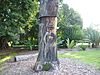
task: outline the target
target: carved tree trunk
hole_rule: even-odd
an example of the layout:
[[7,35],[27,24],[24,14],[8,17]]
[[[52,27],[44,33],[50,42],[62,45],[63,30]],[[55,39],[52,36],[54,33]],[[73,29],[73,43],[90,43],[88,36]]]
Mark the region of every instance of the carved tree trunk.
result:
[[40,0],[40,18],[39,33],[39,53],[36,63],[34,67],[34,70],[37,71],[47,70],[58,69],[59,62],[57,58],[57,54],[56,41],[56,35],[57,19],[57,15],[58,5],[58,1],[56,0]]

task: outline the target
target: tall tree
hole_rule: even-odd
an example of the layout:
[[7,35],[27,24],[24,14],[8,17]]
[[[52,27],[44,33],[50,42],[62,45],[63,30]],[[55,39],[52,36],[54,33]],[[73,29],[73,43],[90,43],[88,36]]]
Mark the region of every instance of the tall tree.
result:
[[63,43],[64,46],[66,46],[66,42],[68,42],[65,40],[69,38],[71,42],[71,40],[76,40],[74,41],[79,40],[81,40],[83,36],[82,29],[82,21],[81,17],[78,12],[74,11],[75,10],[71,8],[66,4],[61,3],[59,10],[58,17],[58,26],[59,28],[57,33],[59,38],[60,36],[61,40],[64,40]]
[[82,27],[83,23],[82,19],[80,15],[77,11],[74,11],[74,9],[69,7],[68,4],[63,4],[63,2],[59,8],[58,17],[58,23],[59,27],[61,25],[68,25],[66,26],[71,25],[80,25],[78,26]]
[[58,64],[59,64],[57,57],[56,42],[56,35],[57,19],[58,4],[58,0],[40,0],[40,17],[39,32],[39,54],[35,65],[34,68],[35,71],[47,70],[56,69],[58,68]]
[[0,48],[7,48],[8,46],[8,41],[12,41],[17,39],[19,38],[19,34],[23,33],[23,29],[28,26],[28,27],[32,27],[32,23],[31,25],[30,20],[31,18],[34,19],[33,16],[35,16],[37,11],[36,11],[35,7],[36,8],[38,0],[0,0]]

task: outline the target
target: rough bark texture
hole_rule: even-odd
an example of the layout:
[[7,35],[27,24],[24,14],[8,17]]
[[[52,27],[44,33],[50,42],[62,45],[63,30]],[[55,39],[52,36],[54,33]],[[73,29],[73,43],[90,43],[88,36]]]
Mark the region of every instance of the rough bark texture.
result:
[[34,70],[36,71],[47,70],[58,69],[59,62],[57,58],[57,54],[56,41],[56,33],[57,21],[57,17],[58,1],[56,0],[40,0],[40,18],[39,33],[39,53],[36,64],[35,63]]
[[50,16],[57,16],[58,6],[58,0],[40,0],[40,17],[48,16],[52,17]]
[[8,49],[9,47],[7,38],[5,36],[1,36],[3,37],[0,37],[0,49]]

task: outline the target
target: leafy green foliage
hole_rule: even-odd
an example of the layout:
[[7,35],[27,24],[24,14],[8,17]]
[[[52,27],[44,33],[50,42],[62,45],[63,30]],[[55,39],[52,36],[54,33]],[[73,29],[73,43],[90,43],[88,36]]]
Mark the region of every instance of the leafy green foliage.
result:
[[75,9],[69,8],[70,7],[66,4],[62,4],[59,9],[58,14],[58,25],[78,25],[82,27],[82,20],[79,14],[77,14],[79,13],[73,10]]
[[92,43],[96,45],[96,46],[99,45],[100,41],[100,32],[99,32],[95,30],[90,27],[91,28],[87,28],[86,32],[86,36],[90,41]]
[[20,34],[20,27],[24,25],[25,25],[26,21],[27,19],[28,21],[28,18],[32,12],[33,8],[33,4],[32,0],[23,0],[25,1],[21,0],[3,0],[1,4],[0,5],[1,5],[0,8],[0,17],[1,15],[0,22],[0,26],[1,24],[0,28],[1,26],[0,31],[1,32],[2,30],[1,36],[4,35],[8,34],[11,35],[9,33],[11,32],[15,34],[16,34],[16,31],[18,34],[18,30]]
[[82,48],[80,49],[84,51],[84,49],[85,51],[88,46],[89,45],[83,45],[83,44],[78,47]]
[[30,50],[37,49],[38,45],[37,47],[37,39],[31,38],[26,39],[28,40],[23,40],[22,42],[26,47],[26,48]]
[[66,44],[68,48],[74,48],[75,44],[75,41],[74,40],[70,41],[69,38],[66,40],[68,42]]
[[70,7],[66,4],[64,4],[62,3],[59,9],[58,18],[58,29],[59,27],[58,32],[57,34],[59,38],[60,36],[61,40],[65,40],[65,43],[64,41],[63,46],[66,42],[66,39],[69,38],[71,40],[76,40],[74,41],[81,40],[83,37],[82,24],[82,20],[79,14],[71,8],[68,8]]
[[25,34],[30,32],[31,31],[33,31],[31,30],[36,28],[34,28],[34,24],[38,23],[37,22],[37,17],[36,19],[37,15],[39,6],[38,5],[38,0],[1,0],[0,3],[0,38],[3,36],[5,36],[9,42],[12,41],[13,43],[14,45],[14,43],[19,41],[20,39],[20,35],[23,34],[27,35],[29,34]]
[[31,50],[32,50],[33,45],[31,41],[30,40],[26,40],[25,43],[26,47]]
[[[64,27],[59,28],[58,32],[59,30],[58,35],[60,38],[61,36],[61,40],[67,40],[65,39],[69,38],[71,42],[73,39],[75,42],[79,40],[83,39],[84,35],[83,30],[78,26],[64,26],[66,27],[62,26]],[[66,43],[66,42],[65,41],[65,43]],[[64,44],[64,43],[63,42],[63,44]]]

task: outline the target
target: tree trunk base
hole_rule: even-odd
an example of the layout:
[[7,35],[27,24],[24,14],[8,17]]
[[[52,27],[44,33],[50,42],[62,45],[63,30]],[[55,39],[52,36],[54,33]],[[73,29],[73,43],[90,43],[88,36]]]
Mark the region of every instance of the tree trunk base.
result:
[[36,62],[36,63],[33,69],[34,70],[37,72],[42,71],[46,71],[59,70],[59,65],[58,61],[54,61],[52,62]]

